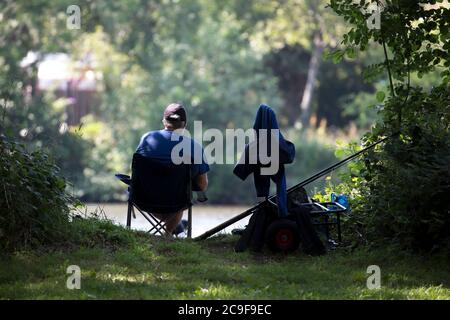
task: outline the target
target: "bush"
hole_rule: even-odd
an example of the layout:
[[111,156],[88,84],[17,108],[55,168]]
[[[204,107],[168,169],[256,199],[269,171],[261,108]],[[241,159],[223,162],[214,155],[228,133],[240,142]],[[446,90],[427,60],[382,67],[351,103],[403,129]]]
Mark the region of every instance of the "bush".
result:
[[21,145],[9,140],[4,136],[0,136],[0,176],[2,177],[0,187],[0,206],[1,210],[0,221],[0,249],[7,251],[30,245],[40,245],[58,241],[68,232],[71,207],[76,206],[76,200],[66,192],[66,182],[59,174],[59,169],[49,158],[47,154],[41,151],[29,152]]
[[[393,239],[405,246],[429,251],[447,243],[450,239],[450,203],[447,198],[450,193],[450,89],[445,85],[433,89],[430,93],[425,93],[420,89],[413,89],[408,104],[403,113],[401,133],[387,142],[381,152],[372,152],[365,160],[364,176],[368,185],[364,190],[366,201],[366,220],[369,236],[378,239]],[[394,98],[387,103],[383,121],[388,124],[393,122],[394,114],[402,102]],[[388,131],[384,125],[378,125],[368,137],[369,140],[379,139],[382,132]]]
[[[366,154],[364,158],[350,165],[348,171],[341,175],[344,183],[331,188],[336,192],[349,194],[351,198],[352,214],[348,224],[354,235],[359,235],[358,240],[364,240],[374,244],[395,243],[404,248],[423,251],[433,251],[450,245],[450,203],[447,198],[450,193],[450,89],[445,86],[435,87],[430,93],[425,93],[420,89],[412,89],[407,109],[403,113],[403,123],[400,135],[394,136],[384,144]],[[389,128],[395,120],[395,111],[403,102],[398,98],[393,98],[386,104],[383,119],[366,137],[367,144],[382,138],[385,133],[389,133]],[[355,152],[355,145],[350,148]]]
[[[367,3],[342,0],[332,0],[329,6],[353,26],[343,37],[343,48],[329,55],[336,61],[340,61],[344,56],[353,57],[356,49],[363,51],[372,50],[372,43],[382,44],[385,60],[370,65],[363,73],[366,80],[375,79],[386,71],[389,80],[390,96],[384,106],[380,106],[378,122],[366,136],[366,143],[371,143],[385,136],[397,134],[388,141],[368,154],[363,161],[356,180],[348,182],[349,186],[358,189],[360,196],[356,207],[361,228],[367,239],[376,242],[396,243],[404,247],[420,250],[431,251],[450,244],[450,207],[447,197],[450,193],[450,87],[450,64],[449,45],[441,39],[448,36],[448,18],[450,10],[438,4],[436,9],[427,8],[427,1],[390,1],[384,5],[382,26],[378,28],[367,28],[367,15],[361,13],[367,8]],[[434,78],[437,87],[425,91],[423,79],[418,83],[422,88],[413,87],[413,79],[439,72],[439,78]],[[380,103],[385,101],[386,94],[380,90],[375,96]]]

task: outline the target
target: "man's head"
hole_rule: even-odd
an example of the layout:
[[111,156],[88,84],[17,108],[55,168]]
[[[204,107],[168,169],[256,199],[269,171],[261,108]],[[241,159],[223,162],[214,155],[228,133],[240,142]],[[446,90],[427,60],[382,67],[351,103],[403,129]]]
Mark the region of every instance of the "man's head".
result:
[[184,107],[180,104],[176,103],[172,103],[166,107],[165,112],[164,110],[163,121],[164,127],[169,130],[174,130],[181,129],[185,128],[187,119],[186,111]]

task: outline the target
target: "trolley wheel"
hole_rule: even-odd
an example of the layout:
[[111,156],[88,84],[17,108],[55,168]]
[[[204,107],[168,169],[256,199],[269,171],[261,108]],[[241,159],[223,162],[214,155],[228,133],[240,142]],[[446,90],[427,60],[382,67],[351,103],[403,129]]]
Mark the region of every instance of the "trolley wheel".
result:
[[294,251],[299,247],[300,241],[299,233],[297,225],[294,221],[287,219],[279,219],[272,222],[269,226],[266,231],[265,236],[266,243],[270,249],[274,252],[290,252]]

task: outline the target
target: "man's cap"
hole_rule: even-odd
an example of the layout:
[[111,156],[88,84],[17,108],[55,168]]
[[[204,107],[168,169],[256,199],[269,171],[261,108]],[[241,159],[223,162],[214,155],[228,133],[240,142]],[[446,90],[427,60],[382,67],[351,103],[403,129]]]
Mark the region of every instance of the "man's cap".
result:
[[186,115],[186,111],[183,105],[177,103],[173,103],[166,107],[166,108],[164,112],[164,119],[168,121],[174,122],[175,121],[182,121],[186,122],[187,117]]

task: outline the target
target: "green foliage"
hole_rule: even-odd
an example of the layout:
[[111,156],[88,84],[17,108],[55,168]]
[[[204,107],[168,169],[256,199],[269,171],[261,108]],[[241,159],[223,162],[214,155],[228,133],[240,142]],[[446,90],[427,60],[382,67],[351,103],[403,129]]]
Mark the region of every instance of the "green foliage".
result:
[[[353,96],[357,94],[369,94],[373,89],[372,84],[365,83],[361,81],[361,75],[362,63],[355,61],[346,61],[339,65],[335,65],[327,61],[324,61],[319,71],[317,87],[317,97],[314,104],[311,107],[314,114],[320,119],[326,119],[328,126],[342,128],[346,126],[350,120],[358,119],[360,110],[354,113],[345,112],[349,104],[353,102]],[[279,123],[284,127],[293,127],[298,120],[299,110],[299,100],[300,92],[306,81],[308,70],[308,63],[310,59],[310,53],[303,47],[297,45],[295,46],[285,46],[279,50],[274,50],[264,56],[264,63],[271,68],[273,73],[278,80],[278,88],[282,95],[283,102],[279,109],[278,116]],[[368,116],[366,122],[373,122],[375,117],[366,113],[364,114]]]
[[[290,78],[293,73],[305,68],[308,55],[277,55],[281,60],[279,71],[274,77],[264,61],[264,53],[268,57],[287,47],[300,47],[300,52],[307,53],[313,47],[312,38],[320,30],[325,46],[331,51],[346,24],[320,1],[241,1],[213,2],[206,0],[184,1],[81,1],[82,17],[81,30],[68,30],[65,26],[68,0],[30,2],[7,0],[2,8],[0,28],[0,82],[1,132],[32,149],[43,149],[52,154],[63,175],[74,184],[76,195],[85,200],[107,201],[124,199],[120,184],[113,177],[114,172],[128,172],[131,156],[143,133],[161,128],[161,113],[165,105],[173,101],[183,102],[189,108],[189,121],[202,120],[205,128],[248,128],[251,124],[257,107],[262,101],[279,108],[280,124],[290,126],[298,117],[298,104],[301,85]],[[352,4],[348,1],[332,1],[331,7],[355,27],[344,38],[345,49],[329,54],[335,62],[354,58],[370,46],[370,40],[386,43],[394,78],[400,81],[410,70],[421,74],[411,74],[412,82],[433,66],[438,66],[436,74],[447,71],[449,59],[441,54],[448,48],[448,27],[444,22],[449,10],[423,10],[421,6],[425,1],[391,1],[382,15],[382,30],[369,30],[365,23],[366,16],[359,11],[361,4]],[[67,52],[78,61],[91,54],[96,68],[103,76],[99,91],[101,105],[96,106],[97,114],[84,119],[81,128],[71,128],[68,132],[60,133],[60,124],[65,122],[64,112],[54,106],[63,102],[53,97],[41,96],[36,88],[37,64],[47,52]],[[342,119],[356,119],[360,127],[369,127],[377,115],[374,108],[369,110],[363,106],[389,101],[387,94],[372,95],[372,86],[361,85],[358,77],[361,67],[359,63],[346,61],[338,67],[325,64],[321,72],[316,106],[319,118],[327,118],[329,124],[340,125]],[[294,181],[332,162],[331,151],[321,141],[305,140],[303,136],[294,134],[299,158],[288,172],[290,181]],[[212,202],[252,202],[253,196],[248,190],[249,182],[237,184],[229,166],[214,166],[211,173],[210,198]],[[388,132],[393,132],[402,118],[402,105],[385,104],[385,113],[390,115]],[[366,77],[378,80],[387,62],[370,61]],[[25,68],[19,64],[29,51],[37,52],[38,60]],[[397,85],[396,94],[406,100],[408,90]],[[384,78],[374,91],[387,92]],[[287,83],[291,82],[289,91],[278,90]]]
[[[300,45],[307,50],[311,50],[317,44],[312,40],[318,35],[325,46],[333,49],[336,45],[336,38],[340,37],[345,29],[345,25],[340,20],[327,6],[327,0],[302,0],[304,1],[292,0],[279,1],[273,0],[253,0],[244,2],[249,2],[245,11],[241,11],[238,5],[234,7],[238,15],[249,22],[254,24],[251,30],[254,45],[266,50],[281,48],[286,45],[289,46]],[[240,2],[239,6],[244,6]]]
[[[111,8],[119,4],[104,2],[97,8],[100,19],[99,27],[93,32],[84,34],[74,44],[75,58],[81,59],[90,52],[96,58],[96,68],[104,75],[98,116],[84,118],[80,132],[84,140],[88,141],[92,147],[84,162],[83,176],[75,185],[78,194],[83,200],[100,201],[123,200],[122,186],[114,178],[114,172],[129,172],[132,155],[142,135],[148,131],[161,129],[162,110],[172,101],[181,101],[188,109],[188,130],[192,130],[194,121],[203,121],[203,129],[214,128],[221,130],[228,128],[246,128],[251,126],[257,108],[261,102],[276,106],[280,104],[276,86],[276,80],[261,64],[262,57],[249,46],[248,36],[243,32],[241,23],[232,12],[220,11],[222,5],[196,1],[179,3],[176,10],[171,10],[172,4],[154,3],[154,16],[144,16],[139,19],[121,20],[129,14],[134,15],[135,7],[123,6],[121,15]],[[232,203],[236,197],[229,193],[230,188],[223,188],[225,181],[233,181],[231,166],[215,166],[211,175],[211,202],[222,202],[229,197]],[[133,34],[125,40],[117,38],[117,26],[133,30]],[[168,19],[189,25],[173,29],[163,22]],[[155,19],[151,32],[142,25]],[[159,41],[140,42],[147,37],[157,37]],[[132,4],[140,7],[143,3]]]
[[[29,149],[43,149],[53,156],[63,175],[72,183],[75,195],[84,201],[115,201],[124,199],[123,188],[113,175],[118,172],[129,172],[131,157],[142,135],[147,131],[160,129],[162,110],[169,102],[180,101],[188,107],[190,129],[194,120],[202,120],[204,129],[249,128],[253,122],[257,106],[263,102],[276,107],[282,125],[291,126],[298,117],[298,108],[301,83],[295,83],[287,94],[280,92],[278,85],[288,73],[283,70],[304,72],[307,66],[302,64],[296,55],[289,59],[281,57],[285,66],[274,76],[264,61],[266,50],[277,50],[280,43],[298,47],[304,52],[311,50],[311,37],[320,28],[327,46],[334,47],[334,38],[342,29],[342,24],[336,25],[338,19],[323,1],[290,2],[280,3],[273,0],[212,2],[208,0],[180,1],[175,3],[170,1],[81,1],[81,30],[69,30],[65,27],[67,6],[71,4],[68,0],[47,1],[43,0],[30,5],[27,1],[8,1],[2,9],[0,40],[0,105],[2,113],[1,132],[17,141],[25,143]],[[60,126],[67,121],[65,114],[65,101],[37,90],[37,65],[48,52],[67,52],[75,62],[92,59],[95,70],[103,75],[98,87],[99,106],[93,106],[97,113],[83,119],[81,125],[60,133]],[[319,117],[329,118],[332,125],[340,125],[339,93],[359,90],[359,80],[354,76],[358,68],[357,64],[342,68],[325,66],[318,93]],[[232,166],[214,166],[210,176],[210,202],[253,202],[253,193],[248,191],[249,183],[238,183],[232,172]],[[289,179],[295,180],[313,171],[321,164],[322,156],[309,160],[302,158],[295,166],[294,173]],[[37,54],[37,61],[25,67],[20,67],[20,63],[30,50]],[[302,146],[303,141],[298,140],[298,147],[304,148],[307,156],[315,154],[306,150],[313,145]],[[326,149],[326,159],[332,153]],[[308,14],[309,8],[314,12],[313,16]],[[299,18],[306,23],[298,25]],[[266,34],[269,40],[261,42]],[[331,23],[335,29],[326,28]],[[335,83],[337,77],[342,86]]]
[[73,214],[75,209],[81,207],[80,203],[67,191],[68,187],[65,179],[61,177],[59,169],[45,152],[40,151],[28,152],[23,145],[11,141],[4,136],[0,136],[0,174],[2,178],[0,186],[0,206],[1,210],[0,219],[0,251],[5,252],[10,252],[26,248],[48,247],[65,248],[76,246],[93,247],[104,247],[115,248],[129,245],[133,240],[125,229],[116,226],[96,212],[88,214]]
[[4,134],[18,142],[26,145],[29,150],[42,150],[51,155],[57,165],[61,170],[61,174],[67,179],[75,184],[79,183],[81,175],[89,157],[90,151],[90,144],[74,130],[71,131],[65,128],[66,115],[63,109],[66,102],[62,99],[56,99],[40,95],[35,97],[31,103],[26,103],[22,97],[17,98],[17,105],[9,109],[5,109],[5,118],[0,123],[1,130]]
[[386,98],[386,81],[383,79],[376,82],[372,91],[357,91],[349,94],[341,98],[340,102],[343,106],[342,115],[353,118],[359,129],[369,130],[375,123],[378,117],[379,111],[383,109],[384,105],[383,104]]
[[[368,2],[354,3],[332,0],[331,7],[355,27],[350,30],[344,38],[343,44],[365,50],[371,40],[386,45],[392,56],[387,55],[384,63],[375,64],[368,70],[388,70],[391,83],[391,92],[379,114],[380,120],[364,138],[366,146],[388,135],[394,135],[385,144],[368,153],[357,165],[357,170],[354,177],[349,176],[341,188],[357,189],[357,196],[353,198],[353,214],[363,238],[376,243],[395,242],[404,247],[428,251],[448,246],[450,242],[450,208],[446,198],[450,191],[450,172],[448,164],[450,163],[450,92],[447,84],[449,71],[448,20],[450,9],[443,7],[431,10],[425,6],[430,1],[388,1],[381,16],[381,30],[368,30],[365,17],[360,10]],[[410,87],[411,72],[420,75],[441,70],[442,81],[430,90],[419,87]],[[377,93],[377,100],[385,100],[385,94]],[[434,0],[433,4],[443,2]]]
[[[410,71],[417,71],[420,75],[432,71],[437,67],[444,67],[441,74],[445,82],[449,81],[450,71],[449,73],[450,62],[448,53],[450,29],[447,22],[450,18],[450,9],[444,6],[434,9],[427,8],[431,4],[438,4],[444,2],[440,0],[435,1],[421,0],[387,0],[382,7],[380,29],[373,28],[369,29],[366,22],[372,13],[363,13],[362,9],[367,9],[369,5],[378,2],[373,0],[356,2],[340,0],[331,0],[330,5],[333,10],[354,26],[343,37],[342,45],[356,47],[363,51],[367,49],[371,41],[381,44],[385,43],[394,55],[384,62],[384,67],[388,62],[396,79],[402,80]],[[384,71],[380,67],[378,71]]]
[[67,250],[69,248],[77,248],[81,247],[86,248],[106,248],[111,250],[122,249],[132,246],[139,239],[140,233],[134,233],[129,230],[115,224],[104,216],[96,212],[80,215],[75,215],[70,225],[69,232],[63,237],[62,237],[60,242],[49,246],[50,248],[55,247],[59,249]]
[[376,97],[378,101],[378,102],[382,103],[385,99],[386,95],[383,91],[379,91],[376,93]]
[[[334,155],[334,148],[331,142],[332,138],[329,138],[327,143],[325,135],[319,133],[311,130],[307,133],[296,130],[287,130],[284,135],[296,145],[296,157],[293,164],[286,165],[286,170],[287,182],[289,186],[294,184],[331,164],[335,161]],[[243,182],[232,173],[234,165],[211,165],[211,170],[208,174],[210,183],[207,191],[208,203],[227,204],[254,204],[256,201],[256,192],[254,186],[253,178],[251,175]],[[275,186],[272,184],[272,193],[275,193]],[[313,185],[312,188],[317,187],[317,185]]]
[[[365,190],[368,231],[373,238],[397,239],[405,245],[427,250],[450,241],[450,205],[447,199],[450,189],[449,183],[450,179],[450,91],[447,86],[434,88],[428,95],[416,88],[411,92],[408,107],[404,109],[402,130],[400,136],[392,138],[381,151],[371,153],[365,160],[366,167],[363,176],[367,182],[367,186]],[[398,107],[401,102],[393,98],[386,104],[386,110],[383,114],[385,123],[389,124],[393,112],[389,113],[391,109]],[[380,137],[382,132],[389,130],[389,125],[381,125],[374,128],[373,133],[366,138],[371,140]]]
[[[114,177],[115,172],[128,172],[132,154],[144,132],[161,129],[162,111],[166,105],[174,101],[180,101],[188,107],[190,129],[194,120],[203,120],[205,130],[212,127],[220,129],[250,126],[258,105],[263,102],[276,106],[280,104],[276,86],[276,79],[267,72],[261,63],[261,55],[250,47],[248,35],[233,12],[220,10],[227,5],[203,0],[175,3],[164,1],[145,2],[139,1],[114,2],[108,1],[84,2],[80,4],[82,11],[82,30],[69,31],[63,26],[67,1],[61,0],[51,4],[43,1],[37,7],[40,17],[21,1],[9,1],[3,17],[22,26],[33,35],[37,32],[40,36],[31,43],[27,42],[30,35],[26,32],[21,33],[13,28],[5,28],[0,36],[1,58],[0,81],[11,82],[11,90],[1,90],[0,102],[4,122],[0,122],[2,132],[34,148],[44,148],[52,154],[61,168],[61,173],[73,183],[77,195],[84,200],[97,201],[124,200],[121,185]],[[53,110],[54,97],[43,98],[33,85],[24,92],[25,87],[36,82],[37,63],[48,50],[69,52],[74,60],[81,61],[88,55],[94,56],[95,69],[103,75],[99,96],[101,104],[95,108],[99,112],[83,120],[81,128],[72,128],[64,134],[59,133],[60,124],[65,122],[64,110]],[[18,64],[30,49],[38,52],[38,61],[31,66],[19,69]],[[10,41],[14,36],[28,45],[21,47]],[[52,17],[52,23],[47,25],[43,17]],[[20,136],[20,132],[27,132],[26,137]],[[13,70],[9,73],[1,73],[5,70]],[[33,16],[30,21],[25,16]],[[228,171],[228,179],[233,175]],[[55,39],[52,45],[48,40]]]
[[[352,96],[357,95],[366,95],[371,94],[374,90],[374,86],[361,80],[361,71],[363,68],[363,63],[359,61],[351,61],[345,60],[338,66],[326,61],[323,64],[319,78],[319,86],[317,90],[317,108],[316,113],[318,118],[325,120],[328,126],[332,128],[344,128],[352,122],[357,124],[361,129],[365,129],[360,120],[364,116],[360,113],[350,113],[346,112],[350,104],[353,104]],[[373,123],[376,118],[376,114],[364,112],[367,123]]]
[[69,214],[72,207],[76,205],[75,199],[66,192],[66,181],[60,177],[59,170],[44,152],[38,151],[29,153],[23,146],[10,141],[3,136],[0,136],[0,173],[2,177],[0,187],[1,191],[0,202],[1,213],[0,218],[0,249],[5,250],[10,250],[29,245],[33,246],[60,241],[69,228]]
[[[104,122],[96,120],[93,116],[87,116],[83,118],[83,124],[79,134],[80,134],[84,142],[89,144],[90,147],[84,155],[88,157],[88,161],[84,160],[82,174],[78,179],[70,180],[77,182],[74,185],[76,196],[84,201],[98,201],[125,200],[125,193],[123,188],[119,182],[113,175],[118,172],[129,173],[129,156],[119,148],[115,147],[118,144],[114,138],[114,131]],[[129,155],[133,155],[130,149]]]
[[[334,153],[334,146],[326,141],[325,135],[318,132],[311,131],[300,134],[298,130],[293,130],[287,133],[289,137],[296,146],[296,155],[294,163],[286,166],[287,182],[289,186],[295,184],[332,164],[335,160]],[[322,181],[319,181],[315,184],[308,186],[311,190],[317,187],[322,187]]]
[[[64,51],[71,47],[74,34],[65,27],[66,19],[65,10],[71,1],[40,1],[32,4],[25,1],[12,1],[6,0],[2,5],[0,19],[0,134],[5,134],[9,139],[25,144],[28,150],[41,150],[52,156],[64,177],[77,184],[84,168],[89,146],[80,136],[64,129],[67,117],[64,110],[68,102],[63,99],[58,99],[52,95],[39,92],[37,84],[37,67],[40,60],[47,52]],[[28,65],[23,65],[23,59],[32,51],[36,56],[36,60],[30,60]]]

